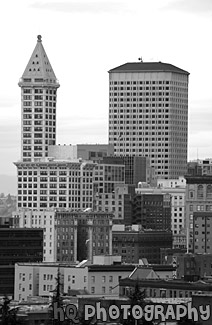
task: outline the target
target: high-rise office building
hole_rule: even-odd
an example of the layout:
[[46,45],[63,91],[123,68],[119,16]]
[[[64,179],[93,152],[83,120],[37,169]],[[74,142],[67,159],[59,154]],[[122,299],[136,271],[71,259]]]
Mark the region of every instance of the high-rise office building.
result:
[[114,144],[114,151],[115,155],[133,156],[148,156],[151,162],[151,166],[155,167],[156,176],[163,178],[178,178],[186,173],[187,165],[187,143],[188,121],[188,77],[189,73],[173,65],[160,62],[137,62],[133,63],[127,63],[110,70],[109,75],[109,144]]
[[24,161],[38,161],[42,158],[48,156],[48,145],[56,145],[56,104],[57,88],[60,86],[52,68],[49,60],[42,44],[41,36],[38,35],[36,46],[32,54],[24,72],[19,82],[22,92],[21,105],[22,103],[22,119],[21,160]]

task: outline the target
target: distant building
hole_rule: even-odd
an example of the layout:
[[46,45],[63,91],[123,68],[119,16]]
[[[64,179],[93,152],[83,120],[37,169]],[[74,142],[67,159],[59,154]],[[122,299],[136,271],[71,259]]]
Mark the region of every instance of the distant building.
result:
[[61,211],[57,211],[55,216],[56,220],[57,244],[57,261],[64,262],[72,261],[71,262],[81,261],[88,258],[92,263],[94,255],[112,255],[112,224],[113,214],[102,212],[83,212]]
[[44,233],[43,242],[43,261],[50,262],[56,262],[57,250],[56,238],[55,219],[55,212],[53,209],[49,210],[40,210],[21,209],[14,212],[13,217],[13,228],[21,228],[25,229],[30,228],[38,228],[43,229],[43,235]]
[[146,258],[150,264],[160,264],[161,262],[160,256],[162,248],[172,248],[172,235],[171,231],[159,230],[142,230],[141,226],[139,225],[126,226],[122,225],[114,225],[112,235],[113,233],[113,254],[122,255],[122,262],[129,263],[139,263],[139,259]]
[[112,253],[112,222],[113,216],[111,213],[99,212],[93,212],[89,210],[86,212],[81,211],[63,210],[58,209],[43,210],[39,211],[26,209],[15,212],[13,216],[13,226],[16,228],[39,228],[44,229],[44,231],[43,262],[70,262],[74,263],[78,260],[88,259],[92,260],[93,255],[110,254]]
[[198,176],[202,175],[202,170],[201,165],[200,167],[197,161],[191,161],[187,163],[187,170],[186,175],[191,176],[196,176],[200,175]]
[[67,208],[76,210],[80,209],[81,210],[93,207],[93,179],[95,164],[90,161],[83,162],[81,161],[61,161],[46,159],[46,161],[40,162],[19,162],[15,163],[18,173],[18,187],[17,208],[19,209],[24,208],[42,210],[52,208]]
[[132,185],[137,186],[139,182],[147,182],[147,183],[152,185],[156,184],[156,181],[154,169],[150,164],[150,160],[148,157],[136,156],[125,156],[117,157],[119,156],[114,156],[112,157],[104,157],[103,159],[103,163],[116,164],[124,165],[125,167],[125,183],[129,185]]
[[94,265],[70,265],[70,263],[17,263],[15,266],[15,294],[14,298],[19,301],[21,300],[25,301],[31,297],[36,297],[40,296],[45,297],[51,297],[56,286],[56,278],[59,270],[61,285],[61,294],[65,294],[69,295],[70,291],[76,290],[80,291],[84,290],[86,295],[105,296],[118,296],[119,292],[119,280],[129,276],[135,268],[135,265],[108,264],[104,265],[92,264]]
[[129,264],[125,264],[127,265],[90,265],[88,268],[88,284],[89,282],[88,290],[91,294],[100,295],[118,295],[119,293],[119,280],[122,278],[128,277],[135,268],[135,265]]
[[197,253],[199,254],[183,254],[175,255],[177,266],[177,278],[182,279],[182,278],[186,281],[196,281],[200,279],[211,278],[212,276],[212,254],[204,254]]
[[170,194],[158,194],[155,193],[151,194],[136,194],[133,199],[132,204],[132,223],[141,225],[143,229],[162,230],[171,230],[171,198]]
[[109,71],[109,143],[114,145],[114,152],[116,156],[145,156],[149,157],[151,166],[155,168],[156,176],[164,178],[178,178],[186,173],[187,163],[188,104],[188,72],[170,64],[159,62],[131,62],[114,68]]
[[15,263],[20,262],[41,262],[43,259],[43,229],[20,229],[4,228],[0,228],[0,295],[14,296],[14,275]]
[[193,252],[194,245],[193,240],[193,220],[194,212],[208,212],[212,211],[212,175],[196,176],[191,176],[187,175],[189,176],[185,176],[187,184],[186,187],[186,226],[189,238],[188,240],[189,244],[189,248],[190,252]]
[[94,264],[82,263],[75,265],[68,263],[16,263],[15,268],[15,300],[22,301],[29,301],[34,298],[43,297],[48,298],[52,296],[56,286],[56,278],[59,272],[61,287],[60,286],[61,295],[71,295],[74,291],[76,296],[81,292],[85,296],[88,298],[97,297],[114,298],[118,297],[120,291],[119,284],[120,280],[125,278],[136,279],[171,279],[172,277],[173,267],[169,265],[163,265],[139,266],[131,264],[122,264],[116,261],[116,256],[109,256],[98,257],[93,260],[104,260],[106,264]]
[[139,195],[146,194],[150,195],[159,194],[169,194],[171,197],[171,227],[173,235],[180,234],[185,227],[185,201],[186,183],[185,178],[181,177],[178,179],[170,179],[166,180],[160,179],[157,180],[157,187],[151,187],[145,183],[139,183],[137,188],[135,190],[136,194],[141,194]]
[[212,158],[209,158],[205,159],[199,159],[192,161],[188,162],[188,167],[187,174],[191,176],[206,175],[212,175]]
[[186,233],[181,233],[179,234],[174,234],[173,237],[173,247],[174,251],[176,249],[181,249],[183,250],[187,249],[187,238]]
[[212,292],[212,284],[199,281],[195,282],[189,282],[181,280],[168,280],[170,281],[165,280],[145,279],[139,279],[141,280],[133,279],[126,278],[124,279],[120,279],[119,283],[120,291],[120,296],[128,296],[131,291],[132,293],[137,283],[138,283],[140,290],[145,290],[146,297],[153,298],[186,298],[191,297],[195,293],[201,292],[203,294]]
[[124,210],[124,198],[127,193],[128,195],[128,187],[125,183],[125,166],[122,164],[117,164],[111,163],[109,164],[101,163],[96,165],[94,172],[93,182],[94,200],[94,210],[98,211],[102,211],[109,212],[114,214],[114,218],[118,223],[119,221],[123,222],[125,213]]
[[114,150],[113,145],[105,144],[77,144],[75,145],[59,145],[49,146],[49,150],[48,153],[49,157],[53,157],[60,160],[63,159],[70,160],[79,159],[86,160],[90,160],[95,162],[99,162],[100,161],[105,157],[114,155]]
[[56,278],[59,272],[61,283],[61,293],[68,293],[70,289],[87,289],[88,285],[88,267],[77,267],[76,265],[53,263],[17,263],[15,266],[15,288],[14,299],[18,301],[26,301],[30,297],[40,296],[45,297],[51,297],[56,287]]
[[193,253],[212,254],[212,212],[194,212],[193,215]]
[[56,145],[56,112],[57,90],[60,86],[43,46],[40,34],[37,39],[37,43],[28,63],[20,80],[19,81],[19,85],[21,88],[22,123],[21,142],[21,158],[22,162],[34,162],[39,160],[48,156],[48,149],[49,145]]

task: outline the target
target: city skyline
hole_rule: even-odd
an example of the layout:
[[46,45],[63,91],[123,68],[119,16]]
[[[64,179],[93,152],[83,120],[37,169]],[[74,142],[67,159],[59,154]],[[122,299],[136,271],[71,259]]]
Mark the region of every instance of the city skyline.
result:
[[[16,169],[12,162],[20,160],[21,134],[21,113],[20,90],[17,84],[34,46],[38,34],[42,35],[44,45],[61,87],[58,92],[57,129],[57,144],[94,143],[108,143],[108,118],[109,106],[108,71],[119,65],[129,62],[138,62],[138,58],[142,56],[144,62],[155,62],[160,61],[178,66],[190,72],[189,89],[189,116],[188,159],[211,157],[212,148],[209,141],[210,135],[210,106],[211,100],[209,80],[212,67],[208,64],[210,56],[210,46],[207,41],[211,24],[210,20],[212,9],[210,1],[187,1],[185,5],[182,1],[158,1],[144,2],[122,0],[124,1],[106,2],[102,1],[94,2],[84,1],[76,3],[72,1],[56,2],[47,2],[22,1],[21,5],[12,0],[1,6],[6,18],[8,12],[15,28],[9,28],[7,21],[3,19],[1,23],[7,31],[2,37],[2,43],[6,44],[5,49],[2,53],[2,92],[0,97],[1,113],[0,121],[1,139],[0,147],[2,156],[1,166],[1,174],[16,175]],[[200,55],[204,54],[204,61]]]

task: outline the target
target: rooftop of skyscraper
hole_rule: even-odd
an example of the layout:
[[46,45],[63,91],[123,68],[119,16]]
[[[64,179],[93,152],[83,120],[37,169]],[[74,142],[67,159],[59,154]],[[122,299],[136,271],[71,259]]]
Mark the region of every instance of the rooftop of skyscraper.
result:
[[175,66],[171,64],[160,62],[130,62],[119,66],[108,71],[110,72],[122,72],[139,71],[143,71],[150,72],[154,71],[163,72],[173,72],[185,74],[189,75],[189,72],[186,71]]

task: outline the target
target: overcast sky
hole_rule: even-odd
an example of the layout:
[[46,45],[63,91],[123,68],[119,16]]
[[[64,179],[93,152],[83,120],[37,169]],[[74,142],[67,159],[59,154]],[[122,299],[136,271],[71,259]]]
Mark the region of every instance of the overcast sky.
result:
[[127,62],[136,62],[141,55],[144,61],[160,61],[173,64],[189,72],[189,142],[188,159],[205,158],[212,157],[212,47],[211,43],[212,21],[212,0],[206,0],[56,0],[18,0],[7,0],[0,3],[1,52],[0,68],[1,72],[0,85],[0,174],[16,174],[16,169],[12,162],[20,159],[21,117],[21,91],[17,83],[22,75],[37,42],[37,35],[41,34],[44,47],[54,71],[61,85],[58,91],[57,118],[57,144],[96,143],[108,143],[108,70]]

